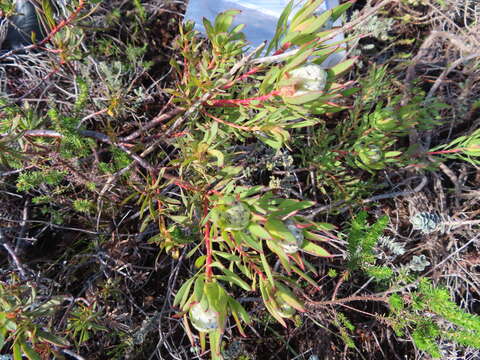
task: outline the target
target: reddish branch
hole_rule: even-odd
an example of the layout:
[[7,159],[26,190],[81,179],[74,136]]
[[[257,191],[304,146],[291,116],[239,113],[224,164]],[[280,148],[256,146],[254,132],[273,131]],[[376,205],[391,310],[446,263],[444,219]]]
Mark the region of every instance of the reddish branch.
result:
[[176,185],[182,188],[183,189],[196,192],[200,192],[201,190],[193,185],[173,175],[166,173],[162,173],[164,174],[160,174],[160,176],[166,179],[171,180]]
[[453,153],[461,152],[467,149],[461,148],[457,148],[455,149],[454,149],[438,151],[427,152],[427,156],[428,155],[446,154]]
[[256,131],[260,130],[260,128],[255,126],[256,127],[249,127],[235,124],[221,119],[203,110],[201,110],[202,113],[207,116],[218,122],[231,127],[242,130],[247,131]]
[[[0,60],[4,58],[8,57],[15,53],[27,50],[35,49],[44,45],[54,37],[56,33],[57,33],[63,28],[68,25],[75,20],[80,12],[84,8],[85,2],[84,4],[85,0],[79,0],[79,4],[76,9],[72,12],[68,18],[61,21],[55,26],[52,29],[48,35],[44,39],[37,43],[23,47],[14,49],[7,52],[0,56]],[[50,52],[57,53],[63,50],[47,49]]]
[[251,75],[255,74],[257,72],[262,68],[259,67],[254,67],[254,68],[250,70],[236,79],[223,86],[223,89],[227,89],[231,88],[234,84],[247,78]]
[[84,0],[79,0],[79,3],[76,9],[70,15],[68,18],[61,21],[57,24],[43,40],[36,44],[33,45],[37,46],[41,46],[52,39],[54,35],[60,31],[63,28],[68,25],[74,20],[75,20],[82,9],[83,9],[84,5]]
[[276,51],[273,55],[279,55],[283,53],[287,50],[292,46],[292,43],[290,42],[288,42],[284,44],[281,48]]
[[[207,220],[205,225],[204,236],[206,251],[207,252],[206,259],[206,274],[207,280],[211,279],[213,274],[211,265],[213,261],[212,250],[212,245],[210,235],[210,221]],[[204,203],[204,218],[206,218],[208,214],[209,204],[208,205],[208,200],[209,199],[205,198]]]
[[125,137],[121,138],[121,141],[128,142],[142,135],[145,131],[155,127],[168,120],[169,120],[182,113],[186,109],[180,108],[174,108],[174,109],[164,114],[158,115],[153,119],[136,131],[129,135]]
[[268,93],[268,94],[256,97],[244,99],[225,99],[209,100],[207,104],[211,106],[227,106],[234,107],[242,105],[246,106],[250,105],[252,101],[257,101],[262,102],[270,99],[275,96],[279,96],[283,93],[282,92],[278,90]]
[[372,296],[352,296],[350,297],[344,298],[327,301],[310,301],[306,303],[309,305],[317,307],[320,306],[334,305],[357,301],[366,301],[381,302],[388,303],[388,298],[386,297]]

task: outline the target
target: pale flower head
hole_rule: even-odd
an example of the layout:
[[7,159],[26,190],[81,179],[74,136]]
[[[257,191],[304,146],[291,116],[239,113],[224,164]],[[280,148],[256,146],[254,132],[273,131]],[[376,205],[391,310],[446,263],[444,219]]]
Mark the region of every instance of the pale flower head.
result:
[[314,91],[321,91],[325,88],[327,80],[327,73],[320,65],[314,64],[308,64],[290,71],[289,74],[290,78],[295,82],[295,90],[294,96],[300,96],[308,93]]

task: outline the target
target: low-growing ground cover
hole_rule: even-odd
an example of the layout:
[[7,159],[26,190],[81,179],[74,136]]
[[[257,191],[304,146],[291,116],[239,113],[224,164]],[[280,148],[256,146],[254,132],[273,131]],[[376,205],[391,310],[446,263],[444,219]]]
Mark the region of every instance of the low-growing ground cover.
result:
[[[479,182],[479,8],[472,1],[397,0],[347,2],[320,16],[314,12],[322,1],[310,1],[302,8],[287,7],[273,39],[262,49],[247,49],[240,28],[231,26],[235,11],[223,13],[212,23],[206,21],[207,37],[194,32],[192,24],[182,24],[184,1],[33,1],[44,33],[31,36],[30,43],[13,50],[7,42],[0,53],[0,260],[0,353],[18,359],[182,359],[212,358],[239,359],[464,359],[478,358],[480,323],[478,314]],[[12,0],[0,4],[3,31],[17,15]],[[345,61],[327,69],[320,65],[333,51],[347,50]],[[334,45],[324,42],[343,31],[347,41]],[[337,17],[344,19],[344,28],[328,28]]]

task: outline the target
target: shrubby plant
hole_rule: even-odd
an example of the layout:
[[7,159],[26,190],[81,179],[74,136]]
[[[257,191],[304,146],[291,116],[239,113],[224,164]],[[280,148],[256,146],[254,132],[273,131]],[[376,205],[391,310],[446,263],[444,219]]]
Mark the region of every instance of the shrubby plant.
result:
[[[146,224],[160,217],[161,233],[154,240],[174,255],[189,242],[196,245],[186,256],[195,258],[197,273],[183,284],[174,300],[182,311],[185,327],[189,333],[194,329],[199,332],[201,348],[205,348],[207,334],[210,342],[212,358],[220,358],[221,340],[228,316],[232,314],[242,334],[242,322],[250,322],[249,314],[235,298],[235,287],[248,291],[260,291],[265,307],[276,320],[283,325],[297,311],[305,311],[302,302],[295,294],[295,278],[306,280],[313,286],[318,286],[308,273],[315,271],[308,256],[327,257],[331,255],[317,241],[334,241],[332,225],[315,223],[302,216],[302,212],[312,206],[311,202],[277,198],[273,192],[261,187],[241,185],[242,163],[239,141],[259,141],[277,150],[291,143],[298,144],[295,135],[302,135],[300,129],[316,125],[323,131],[324,145],[334,142],[342,146],[319,152],[323,163],[333,165],[336,176],[341,168],[359,168],[373,173],[393,163],[408,165],[412,149],[395,150],[395,143],[411,129],[431,129],[434,125],[444,104],[432,103],[427,107],[418,106],[426,99],[421,92],[412,98],[409,104],[400,107],[401,95],[392,96],[386,104],[378,100],[380,96],[390,92],[386,67],[374,68],[360,90],[360,94],[350,113],[350,121],[342,122],[333,130],[327,129],[320,115],[345,109],[337,100],[358,90],[336,82],[337,77],[350,68],[355,60],[348,60],[329,69],[322,68],[321,63],[336,49],[322,42],[334,31],[323,28],[329,17],[334,20],[349,7],[349,3],[321,16],[312,16],[320,1],[313,1],[297,12],[287,24],[291,6],[286,8],[280,19],[276,35],[266,52],[275,54],[270,58],[260,58],[260,50],[240,59],[245,47],[240,26],[230,28],[237,11],[228,11],[219,15],[213,24],[204,19],[210,49],[206,51],[192,24],[186,24],[182,30],[177,45],[183,58],[183,66],[170,62],[178,75],[177,87],[168,90],[177,106],[186,109],[186,116],[172,120],[172,128],[184,121],[180,138],[172,143],[178,151],[177,158],[170,163],[182,173],[182,180],[171,178],[174,183],[182,188],[181,201],[158,194],[163,186],[153,177],[154,191],[139,197]],[[388,266],[376,266],[373,248],[388,222],[386,216],[370,227],[366,225],[367,213],[362,213],[352,221],[348,250],[350,271],[361,269],[380,281],[388,281],[395,273]],[[196,228],[192,238],[186,239],[182,230]],[[179,216],[177,212],[185,206],[187,216]],[[256,64],[252,69],[242,69],[248,63]],[[271,266],[276,260],[281,264],[281,268]],[[194,239],[202,236],[202,243]]]
[[480,317],[466,312],[451,300],[451,295],[447,289],[433,286],[430,280],[423,278],[419,283],[417,290],[404,297],[398,294],[393,294],[389,299],[391,314],[388,320],[397,334],[402,337],[407,330],[411,331],[411,336],[415,345],[421,350],[426,352],[434,358],[442,358],[442,353],[438,343],[441,338],[450,340],[465,346],[480,348],[479,336],[480,326]]
[[[137,195],[145,225],[159,218],[161,233],[152,239],[174,255],[189,242],[196,245],[186,256],[196,258],[197,273],[183,284],[175,298],[175,303],[183,311],[185,328],[191,333],[191,326],[199,332],[201,348],[205,348],[205,339],[208,334],[212,358],[220,358],[221,338],[228,317],[232,314],[242,334],[242,322],[251,322],[248,313],[235,298],[235,287],[248,291],[260,291],[265,306],[272,316],[283,325],[297,311],[305,311],[302,302],[295,294],[295,279],[299,278],[318,286],[308,273],[316,273],[309,256],[329,257],[330,253],[319,243],[335,239],[332,225],[312,222],[300,214],[312,206],[312,202],[278,198],[274,192],[262,186],[246,186],[241,183],[242,167],[240,141],[259,141],[277,150],[289,143],[293,131],[322,122],[317,115],[344,109],[330,100],[350,93],[346,85],[337,83],[339,75],[350,68],[355,60],[349,60],[326,70],[319,65],[336,49],[324,42],[333,31],[322,28],[329,19],[335,20],[352,4],[347,4],[319,16],[312,15],[322,1],[315,1],[307,4],[294,15],[287,26],[287,20],[292,9],[292,2],[285,10],[281,17],[276,37],[267,50],[267,54],[274,53],[272,60],[260,58],[261,49],[244,56],[246,44],[240,26],[230,28],[236,11],[228,11],[219,15],[213,24],[204,19],[210,49],[205,51],[202,39],[189,22],[182,28],[177,45],[183,59],[183,66],[172,60],[171,64],[178,76],[177,86],[169,90],[177,107],[186,109],[186,114],[174,120],[169,132],[179,123],[184,122],[181,134],[172,144],[178,151],[176,158],[169,163],[183,175],[181,180],[168,175],[172,182],[182,188],[181,201],[161,194],[162,183],[155,176],[150,179],[152,189]],[[186,229],[195,229],[191,237],[187,239],[184,235]],[[281,270],[273,266],[276,261],[280,262]],[[245,68],[250,64],[255,64],[253,68]],[[182,208],[185,215],[178,215]]]
[[[341,211],[335,204],[349,205],[366,198],[378,184],[375,175],[389,167],[426,164],[433,158],[462,159],[478,163],[478,131],[429,150],[404,146],[401,140],[413,130],[430,130],[437,124],[445,104],[427,99],[423,91],[415,87],[406,104],[385,66],[374,66],[358,81],[344,81],[341,75],[351,70],[356,59],[348,59],[330,68],[322,67],[325,60],[343,45],[326,43],[339,30],[327,28],[352,5],[351,1],[318,16],[316,12],[322,0],[309,1],[293,15],[293,1],[288,4],[279,21],[275,37],[265,47],[249,50],[240,26],[232,27],[237,10],[222,12],[214,22],[204,21],[208,37],[202,38],[191,23],[182,25],[176,44],[179,57],[170,58],[173,81],[168,89],[170,113],[162,115],[132,133],[121,137],[122,119],[137,113],[149,95],[146,88],[133,86],[143,70],[153,65],[142,60],[148,49],[142,45],[140,24],[148,19],[140,1],[133,1],[133,18],[141,20],[130,25],[135,42],[120,49],[106,36],[90,54],[101,54],[104,60],[124,54],[125,61],[98,61],[93,68],[79,66],[81,74],[74,79],[75,97],[66,110],[50,102],[43,116],[32,109],[1,100],[3,117],[0,121],[0,157],[3,163],[20,171],[15,180],[16,189],[29,195],[42,213],[52,214],[52,224],[60,224],[65,213],[54,208],[56,198],[63,197],[75,214],[89,218],[102,211],[115,214],[117,205],[137,205],[141,234],[151,234],[152,227],[159,231],[148,240],[175,259],[188,258],[195,267],[192,275],[179,286],[173,303],[194,347],[198,336],[202,353],[209,347],[212,359],[222,358],[222,335],[232,321],[241,335],[254,318],[241,298],[246,293],[258,294],[271,317],[284,327],[308,308],[304,302],[304,285],[318,290],[318,265],[335,256],[346,255],[346,265],[329,304],[335,304],[337,289],[354,275],[369,275],[385,293],[381,298],[361,298],[386,303],[392,314],[386,319],[399,335],[410,333],[417,347],[435,356],[440,353],[433,339],[448,338],[466,345],[477,346],[478,319],[457,308],[444,291],[423,280],[409,298],[397,286],[416,282],[418,275],[429,263],[414,255],[409,268],[398,270],[380,262],[374,250],[390,219],[382,215],[371,224],[367,211],[352,215],[345,233],[328,223],[314,221],[313,201],[304,201],[304,194],[279,179],[264,181],[258,174],[280,172],[290,175],[304,172],[309,191],[329,196],[334,214]],[[26,288],[6,286],[0,298],[4,304],[2,334],[18,359],[22,352],[34,360],[40,351],[50,352],[49,342],[59,347],[68,345],[38,326],[38,317],[49,314],[38,312]],[[72,309],[65,326],[72,341],[79,347],[105,328],[96,321],[102,312],[93,304]],[[81,29],[62,28],[53,39],[62,64],[85,57],[81,50]],[[354,324],[344,313],[336,313],[333,322],[347,346],[353,347]],[[422,212],[413,224],[427,234],[438,226],[436,218]],[[115,199],[106,199],[106,190],[116,180],[128,185]],[[432,313],[458,327],[458,335],[438,324],[436,316],[425,320],[424,313]],[[405,255],[405,248],[384,237],[382,243],[399,256]],[[157,320],[152,320],[132,343],[140,345]],[[261,150],[262,162],[250,158],[252,148]],[[119,22],[122,15],[115,11],[110,14],[107,23]],[[44,20],[54,29],[53,13],[46,11]],[[93,70],[103,80],[100,85],[91,79]],[[329,281],[338,276],[336,269],[328,269]],[[88,123],[94,115],[106,116],[97,123]],[[96,163],[84,172],[92,158]],[[95,225],[99,228],[101,213]]]
[[0,351],[8,344],[12,351],[14,360],[22,360],[22,353],[30,360],[36,360],[58,354],[56,347],[65,347],[69,346],[69,342],[64,338],[56,335],[46,327],[48,324],[38,321],[41,319],[47,319],[53,315],[65,298],[60,296],[44,301],[39,297],[34,287],[19,280],[12,277],[10,283],[0,283]]
[[[418,349],[426,352],[434,358],[442,358],[442,353],[438,343],[442,339],[447,339],[464,346],[480,348],[478,340],[478,332],[480,328],[480,317],[469,313],[462,309],[452,300],[452,296],[446,288],[433,285],[431,280],[425,277],[417,277],[411,272],[422,272],[430,264],[423,255],[413,257],[409,264],[400,268],[375,265],[376,261],[374,249],[376,244],[381,240],[383,231],[388,223],[388,217],[384,216],[371,225],[366,222],[367,212],[360,212],[351,222],[347,248],[348,252],[348,266],[350,270],[362,270],[378,282],[389,285],[383,294],[390,296],[370,299],[376,301],[382,301],[389,305],[390,315],[384,319],[394,330],[398,336],[404,336],[409,332],[414,344]],[[342,332],[342,337],[347,344],[352,344],[345,336],[345,325],[338,325]],[[416,290],[409,292],[401,292],[405,283]]]

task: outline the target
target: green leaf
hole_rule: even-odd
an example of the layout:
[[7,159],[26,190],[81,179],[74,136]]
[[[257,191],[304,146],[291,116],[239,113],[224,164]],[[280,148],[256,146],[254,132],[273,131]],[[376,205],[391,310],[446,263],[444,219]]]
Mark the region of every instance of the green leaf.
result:
[[229,261],[240,261],[241,259],[240,257],[231,253],[219,251],[215,251],[214,255],[217,256],[219,256]]
[[191,250],[187,253],[186,258],[188,259],[195,254],[202,245],[202,243],[201,243],[197,245]]
[[245,28],[245,24],[240,24],[236,26],[231,30],[232,35],[233,34],[239,33]]
[[388,151],[386,152],[385,152],[384,156],[387,158],[392,157],[396,157],[402,155],[402,152],[400,151]]
[[183,307],[188,297],[191,287],[192,286],[195,279],[194,277],[189,279],[181,286],[181,287],[175,296],[173,306],[178,306]]
[[288,273],[291,271],[291,268],[288,257],[282,247],[278,246],[276,242],[271,240],[267,240],[267,245],[270,249],[273,252],[277,255],[282,265]]
[[275,238],[279,239],[283,239],[291,243],[296,243],[296,238],[282,221],[272,216],[269,216],[265,224],[265,227],[270,234]]
[[357,58],[352,58],[338,64],[329,69],[328,72],[334,76],[335,77],[337,77],[350,69],[354,64],[357,60]]
[[304,231],[304,235],[306,239],[317,241],[322,241],[322,242],[331,240],[327,237],[323,235],[308,231]]
[[272,67],[266,74],[259,89],[261,93],[265,93],[269,89],[275,84],[279,77],[283,72],[280,68],[276,67]]
[[317,0],[315,1],[314,1],[310,4],[305,4],[294,16],[291,21],[290,29],[294,29],[295,28],[302,22],[310,17],[323,2],[325,0]]
[[248,230],[249,230],[251,234],[257,237],[262,239],[267,240],[271,239],[272,237],[262,226],[258,224],[253,223],[248,226]]
[[287,42],[290,42],[295,45],[300,46],[306,44],[310,44],[317,39],[318,39],[318,35],[316,34],[303,34],[299,32],[291,32],[293,33],[289,33],[282,41],[282,45],[283,44]]
[[301,248],[303,251],[316,256],[323,257],[331,257],[332,255],[327,251],[323,248],[319,246],[314,243],[307,240],[304,240],[303,244]]
[[320,289],[320,288],[316,281],[302,271],[297,267],[294,265],[292,265],[292,270],[298,275],[305,280],[310,284],[316,288],[316,289]]
[[204,265],[206,260],[206,256],[205,255],[201,255],[203,256],[200,256],[195,260],[194,265],[197,269],[199,269]]
[[22,355],[19,342],[18,339],[13,345],[13,359],[16,360],[22,360]]
[[335,21],[344,13],[353,5],[355,1],[349,1],[345,3],[338,6],[333,9],[332,10],[332,21]]
[[279,150],[283,145],[283,141],[276,138],[269,137],[263,136],[258,136],[259,140],[261,141],[272,148],[276,150]]
[[238,275],[231,271],[225,268],[221,269],[221,271],[227,276],[223,277],[223,275],[221,278],[226,281],[232,282],[236,284],[242,288],[247,291],[251,291],[251,288],[249,284],[248,284],[238,276]]
[[296,27],[295,27],[294,31],[298,31],[302,34],[310,34],[315,33],[321,29],[330,18],[333,10],[328,10],[317,16],[313,16],[307,19]]
[[266,307],[269,312],[282,326],[287,327],[287,325],[285,321],[278,311],[280,310],[278,306],[278,305],[273,298],[269,301],[270,302],[265,303]]
[[43,10],[43,14],[45,19],[48,24],[49,29],[53,29],[55,27],[56,23],[55,19],[54,18],[52,6],[50,1],[48,0],[42,0],[42,4],[41,9]]
[[23,351],[29,360],[42,360],[39,354],[29,345],[25,342],[22,342],[21,346]]
[[274,36],[271,41],[266,51],[267,56],[274,49],[278,49],[279,45],[279,41],[281,37],[285,32],[287,28],[288,24],[288,19],[290,16],[295,1],[291,0],[284,9],[281,14],[277,22],[276,31]]
[[53,312],[55,309],[55,307],[59,306],[68,298],[65,296],[55,296],[35,309],[35,312],[39,312],[45,314]]
[[221,13],[216,17],[215,22],[214,29],[215,27],[215,32],[218,33],[227,32],[229,28],[232,24],[234,17],[235,16],[242,12],[239,10],[228,10],[226,11]]
[[248,203],[247,198],[251,197],[261,192],[264,187],[260,185],[256,185],[258,186],[253,186],[249,188],[245,189],[242,189],[242,190],[239,194],[240,199],[242,199],[246,202]]
[[225,291],[221,287],[218,283],[219,282],[211,281],[209,282],[205,282],[204,291],[208,299],[208,304],[216,311],[220,314],[225,312],[227,300]]
[[224,163],[224,156],[222,152],[218,150],[214,149],[209,149],[207,152],[211,155],[217,158],[217,166],[219,167],[223,167]]
[[299,201],[291,199],[284,199],[279,203],[278,208],[280,209],[271,213],[272,216],[282,217],[289,214],[312,207],[315,203],[311,201]]
[[282,317],[278,311],[279,310],[278,305],[275,301],[273,295],[272,295],[267,283],[266,282],[262,280],[260,283],[260,287],[262,298],[267,309],[272,316],[281,324],[285,327],[287,327],[285,320]]
[[270,265],[269,265],[264,253],[263,254],[263,250],[260,254],[261,259],[263,268],[272,287],[273,287],[275,283],[273,277],[271,270]]
[[205,276],[201,275],[196,279],[194,286],[194,292],[195,298],[197,302],[201,302],[203,296],[204,290],[204,283],[205,285],[204,277]]
[[237,313],[238,313],[241,318],[245,323],[249,324],[251,323],[251,319],[248,313],[240,303],[233,298],[231,296],[228,300],[230,308]]
[[0,351],[1,351],[5,344],[5,336],[3,332],[3,331],[0,330]]
[[298,105],[304,104],[316,100],[321,97],[324,93],[323,91],[310,91],[302,95],[294,96],[287,96],[283,97],[283,99],[287,104]]
[[[214,37],[215,33],[213,26],[210,21],[206,18],[203,18],[203,24],[205,28],[207,36],[208,36],[211,41]],[[179,94],[180,97],[183,94]]]
[[208,335],[209,337],[210,346],[211,354],[211,360],[223,360],[223,358],[221,355],[221,341],[222,331],[218,330],[214,330],[216,331],[210,331]]
[[289,305],[301,312],[302,312],[306,311],[303,305],[297,298],[290,289],[289,289],[285,286],[277,282],[277,292],[276,294]]
[[39,338],[40,339],[44,340],[54,345],[62,347],[66,347],[70,346],[70,344],[67,340],[63,338],[45,331],[38,329],[37,329],[36,333]]
[[236,265],[239,270],[248,278],[250,279],[252,278],[252,274],[248,267],[242,264],[237,263]]
[[301,48],[300,48],[296,55],[290,59],[287,63],[284,68],[284,72],[287,72],[296,68],[306,62],[307,60],[312,54],[314,50],[313,48],[309,48],[305,46]]
[[251,236],[246,234],[242,231],[233,231],[232,233],[234,236],[237,242],[248,246],[258,251],[261,251],[262,247],[260,242],[255,239]]

